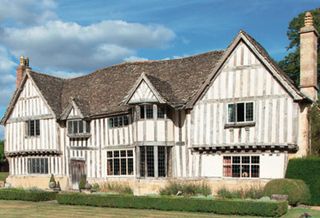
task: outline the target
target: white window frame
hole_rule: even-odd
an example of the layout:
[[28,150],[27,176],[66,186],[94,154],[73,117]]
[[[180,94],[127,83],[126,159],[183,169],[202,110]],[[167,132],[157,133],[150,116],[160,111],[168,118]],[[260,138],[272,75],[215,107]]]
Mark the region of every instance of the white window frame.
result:
[[[228,103],[227,105],[226,112],[227,110],[226,123],[229,124],[239,124],[254,123],[255,121],[255,110],[256,112],[255,102],[253,101],[238,101],[240,102],[236,102]],[[237,108],[236,110],[235,117],[235,121],[233,122],[229,122],[229,105],[231,105],[242,104],[240,103],[244,103],[244,121],[237,121]],[[248,103],[253,103],[253,117],[252,121],[247,121],[246,118],[246,112],[247,114],[246,108],[246,104]]]
[[[136,161],[135,154],[135,150],[133,149],[111,149],[106,151],[106,169],[105,173],[106,177],[134,177],[136,173],[135,170],[135,159]],[[128,160],[129,158],[133,160],[133,174],[131,174],[121,175],[121,166],[120,168],[121,162],[121,151],[126,151],[126,170],[128,173]],[[108,172],[108,160],[114,160],[114,154],[115,151],[119,151],[119,170],[119,175],[114,175],[114,161],[112,163],[113,171],[113,175],[109,175]],[[128,157],[127,151],[132,151],[133,155],[132,157]],[[108,152],[114,152],[111,154],[113,154],[112,158],[108,157]]]
[[[222,156],[222,178],[231,179],[260,179],[261,177],[261,155],[257,154],[230,154],[232,155],[227,154]],[[240,161],[239,165],[240,169],[240,175],[239,177],[227,176],[224,175],[224,166],[226,166],[226,164],[224,164],[224,157],[231,157],[231,164],[230,162],[231,169],[231,175],[232,173],[232,168],[233,162],[232,158],[235,157],[240,157]],[[250,174],[248,177],[244,177],[241,175],[242,157],[244,157],[245,156],[249,156],[250,158],[250,163],[248,164],[242,164],[245,165],[249,165],[249,170]],[[257,177],[252,177],[251,174],[252,165],[257,165],[259,166],[259,176]],[[254,163],[254,164],[251,163],[251,158],[253,157],[259,157],[259,162],[258,164]]]
[[[90,134],[91,129],[90,127],[90,123],[88,121],[80,119],[69,119],[71,120],[67,120],[67,131],[68,135],[77,135],[86,134]],[[69,130],[69,126],[70,122],[76,122],[78,123],[77,126],[78,126],[77,129],[77,133],[74,133],[73,130],[73,123],[72,126],[72,131],[70,134]],[[79,132],[79,121],[80,122],[84,123],[83,124],[83,132]]]

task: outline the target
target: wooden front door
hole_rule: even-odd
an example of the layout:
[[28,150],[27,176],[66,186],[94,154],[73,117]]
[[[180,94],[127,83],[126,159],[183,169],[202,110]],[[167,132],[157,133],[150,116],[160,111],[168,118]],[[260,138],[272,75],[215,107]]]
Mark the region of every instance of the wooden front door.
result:
[[85,169],[85,161],[81,160],[71,160],[70,164],[71,178],[72,188],[75,189],[79,189],[79,184],[81,176],[86,174]]

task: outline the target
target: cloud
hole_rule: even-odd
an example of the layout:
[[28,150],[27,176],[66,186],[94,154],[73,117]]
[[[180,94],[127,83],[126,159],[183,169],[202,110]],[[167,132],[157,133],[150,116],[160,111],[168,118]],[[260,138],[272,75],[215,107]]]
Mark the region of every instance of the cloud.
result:
[[145,58],[136,56],[131,56],[126,58],[125,57],[124,61],[129,62],[143,61],[147,61],[149,59]]
[[116,20],[103,21],[89,25],[83,26],[74,22],[65,22],[56,20],[47,22],[43,25],[22,28],[10,27],[12,28],[5,27],[0,30],[0,43],[5,44],[16,58],[22,55],[27,55],[30,59],[31,66],[34,65],[44,70],[83,71],[90,70],[120,62],[131,56],[135,55],[138,49],[167,48],[175,37],[175,33],[171,30],[161,25],[146,25],[138,23],[129,23],[124,21]]
[[0,11],[0,21],[9,21],[25,25],[30,25],[43,23],[49,20],[56,19],[57,16],[54,10],[57,6],[55,0],[1,0]]

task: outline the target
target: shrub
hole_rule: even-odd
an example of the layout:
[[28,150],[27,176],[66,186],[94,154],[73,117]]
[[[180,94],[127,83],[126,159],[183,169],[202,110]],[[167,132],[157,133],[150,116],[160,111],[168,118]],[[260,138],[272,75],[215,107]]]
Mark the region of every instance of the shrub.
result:
[[224,187],[220,189],[217,191],[217,195],[222,198],[233,199],[237,198],[244,199],[259,199],[264,196],[263,186],[251,186],[248,188],[242,188],[235,190],[229,190]]
[[79,183],[79,190],[81,190],[85,189],[86,182],[88,182],[86,180],[86,178],[87,180],[86,175],[81,175]]
[[302,180],[286,179],[276,179],[267,183],[264,189],[264,194],[267,196],[271,197],[272,194],[277,194],[288,195],[288,200],[289,204],[294,206],[301,203],[307,204],[310,198],[310,192],[308,187]]
[[133,194],[133,190],[132,189],[127,183],[113,182],[107,182],[102,184],[101,183],[100,190],[102,192],[109,192],[121,194],[126,194],[131,195]]
[[94,183],[92,186],[91,190],[94,192],[96,192],[100,191],[100,187],[98,183]]
[[54,192],[49,192],[37,189],[29,189],[29,190],[10,188],[11,189],[6,188],[4,189],[0,189],[0,199],[5,200],[13,200],[32,201],[46,201],[55,200],[56,198],[56,193]]
[[202,195],[207,196],[211,194],[211,190],[207,183],[203,182],[200,184],[193,183],[187,182],[170,182],[162,189],[160,189],[160,195],[177,195],[178,193],[182,193],[180,194],[186,196],[197,195]]
[[309,186],[311,194],[310,204],[313,205],[320,205],[320,157],[308,157],[306,158],[298,158],[289,160],[289,161],[286,173],[286,178],[296,179],[300,179],[302,180]]
[[82,205],[104,207],[129,208],[142,209],[153,209],[171,211],[203,212],[233,215],[248,215],[278,217],[286,213],[288,205],[286,201],[270,201],[266,202],[262,201],[244,200],[229,200],[217,199],[217,200],[198,198],[176,197],[168,197],[170,196],[162,197],[139,196],[119,195],[98,195],[96,194],[86,195],[79,193],[67,193],[63,194],[58,194],[57,197],[58,203],[70,205]]

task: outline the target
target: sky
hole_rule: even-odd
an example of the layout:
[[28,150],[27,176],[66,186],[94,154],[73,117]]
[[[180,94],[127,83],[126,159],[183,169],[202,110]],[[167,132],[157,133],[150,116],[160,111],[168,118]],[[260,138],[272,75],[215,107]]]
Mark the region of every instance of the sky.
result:
[[[15,88],[15,70],[19,62],[18,60],[21,55],[28,56],[32,70],[66,78],[80,76],[104,67],[127,61],[171,59],[184,57],[213,50],[225,49],[239,31],[243,29],[263,45],[272,57],[277,60],[281,60],[288,52],[286,48],[289,43],[286,36],[288,25],[291,19],[300,13],[320,6],[320,0],[228,0],[89,0],[0,0],[0,116],[2,117]],[[0,127],[0,139],[3,138],[3,127]]]

